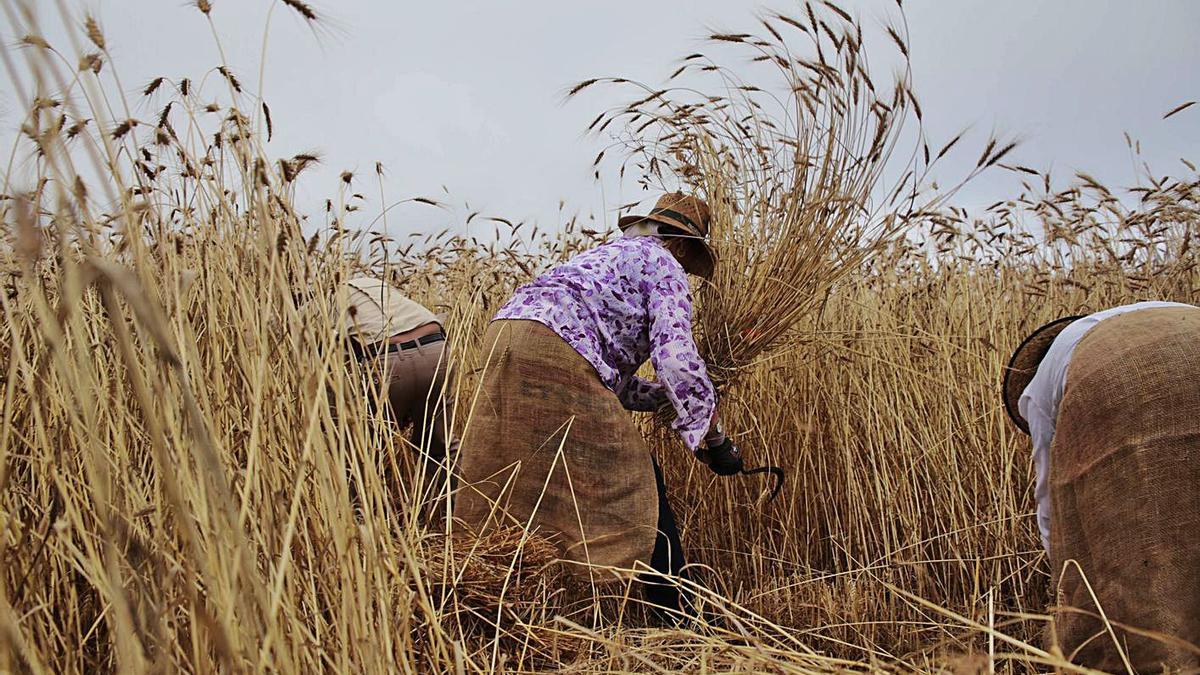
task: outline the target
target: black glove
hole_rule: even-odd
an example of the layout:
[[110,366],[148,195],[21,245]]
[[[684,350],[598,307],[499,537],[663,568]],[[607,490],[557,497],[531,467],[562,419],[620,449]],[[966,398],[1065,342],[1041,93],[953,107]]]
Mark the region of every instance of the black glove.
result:
[[708,447],[705,453],[708,459],[707,465],[714,473],[724,476],[734,475],[740,473],[744,467],[743,459],[740,450],[727,436],[721,443]]

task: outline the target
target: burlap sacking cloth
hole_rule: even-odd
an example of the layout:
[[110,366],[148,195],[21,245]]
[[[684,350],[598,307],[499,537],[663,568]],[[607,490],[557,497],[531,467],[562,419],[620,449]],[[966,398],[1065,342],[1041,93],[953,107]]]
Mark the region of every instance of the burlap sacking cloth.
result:
[[482,344],[488,362],[461,446],[462,487],[456,498],[454,516],[479,534],[498,525],[528,524],[557,543],[565,559],[598,565],[627,568],[650,559],[656,538],[657,494],[650,453],[640,432],[615,395],[604,386],[594,368],[553,331],[537,322],[520,320],[492,321]]
[[1051,557],[1058,596],[1055,629],[1060,647],[1078,663],[1101,670],[1124,672],[1125,666],[1078,569],[1066,561],[1077,562],[1110,622],[1167,636],[1167,642],[1117,628],[1116,635],[1136,672],[1159,672],[1166,666],[1191,673],[1200,666],[1200,654],[1182,643],[1200,644],[1200,309],[1166,308],[1137,311],[1105,320],[1090,330],[1072,354],[1051,453]]

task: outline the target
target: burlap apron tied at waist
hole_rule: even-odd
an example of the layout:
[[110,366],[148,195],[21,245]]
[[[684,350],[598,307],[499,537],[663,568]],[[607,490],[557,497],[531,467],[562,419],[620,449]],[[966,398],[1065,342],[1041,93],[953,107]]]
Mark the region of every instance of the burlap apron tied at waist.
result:
[[[1110,672],[1125,672],[1125,666],[1099,614],[1101,610],[1114,626],[1123,625],[1136,630],[1113,629],[1136,672],[1161,672],[1163,665],[1189,672],[1200,666],[1200,655],[1182,643],[1200,644],[1200,310],[1189,308],[1144,309],[1104,320],[1091,329],[1076,348],[1071,359],[1051,453],[1051,561],[1059,594],[1055,625],[1058,642],[1068,656],[1077,651],[1076,662]],[[1080,573],[1080,567],[1101,605],[1098,609]],[[1142,630],[1162,634],[1168,642],[1143,636]]]
[[482,344],[487,363],[461,446],[462,485],[453,508],[455,517],[478,533],[499,525],[527,525],[556,542],[564,559],[624,569],[649,560],[654,549],[658,509],[656,486],[649,450],[629,413],[603,384],[593,367],[552,330],[532,320],[497,320],[490,324]]

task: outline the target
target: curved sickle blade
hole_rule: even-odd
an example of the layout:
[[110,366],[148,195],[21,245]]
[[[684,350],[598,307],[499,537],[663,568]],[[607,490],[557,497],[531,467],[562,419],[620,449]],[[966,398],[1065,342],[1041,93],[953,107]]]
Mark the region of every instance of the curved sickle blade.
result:
[[778,496],[782,489],[785,478],[784,470],[780,467],[768,465],[752,469],[742,469],[741,475],[752,475],[762,473],[768,473],[775,478],[774,483],[766,503],[769,504]]

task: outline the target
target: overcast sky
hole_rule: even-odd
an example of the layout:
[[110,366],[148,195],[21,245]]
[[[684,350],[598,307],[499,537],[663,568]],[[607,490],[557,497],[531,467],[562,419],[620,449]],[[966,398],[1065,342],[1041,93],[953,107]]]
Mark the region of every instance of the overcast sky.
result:
[[[763,9],[796,10],[796,3],[729,0],[609,0],[601,4],[557,0],[404,2],[377,0],[319,0],[313,4],[328,22],[315,32],[290,10],[277,6],[272,17],[262,88],[275,117],[275,134],[268,151],[276,158],[315,148],[324,156],[323,168],[306,177],[300,202],[311,210],[336,189],[336,175],[345,169],[357,171],[377,213],[374,162],[385,165],[387,197],[440,193],[444,184],[456,200],[496,215],[554,225],[560,198],[571,212],[594,213],[611,221],[614,207],[639,196],[609,173],[593,181],[590,164],[602,143],[581,133],[596,113],[620,99],[602,91],[563,105],[563,91],[581,79],[612,74],[657,84],[674,69],[677,59],[697,49],[707,27],[732,31],[753,30],[755,13]],[[915,84],[935,143],[970,125],[978,144],[991,132],[1022,136],[1024,143],[1009,160],[1064,174],[1081,168],[1117,185],[1134,180],[1134,169],[1121,132],[1128,131],[1142,142],[1143,154],[1160,173],[1177,172],[1180,157],[1200,160],[1200,106],[1164,121],[1161,115],[1178,104],[1199,97],[1200,1],[1010,0],[907,1]],[[181,0],[87,0],[105,29],[118,71],[130,93],[157,75],[200,78],[220,60],[212,35],[200,14]],[[256,91],[270,0],[213,0],[213,17],[230,65]],[[392,235],[441,226],[443,220],[426,209],[410,208],[390,215]],[[848,0],[842,5],[873,27],[898,14],[893,0]],[[960,197],[969,204],[984,204],[1013,194],[1012,182],[999,178],[977,182]],[[7,79],[1,80],[0,117],[7,146],[20,122]],[[62,43],[62,31],[48,30],[52,42]],[[138,111],[149,118],[162,103]],[[18,38],[2,28],[6,45]]]

